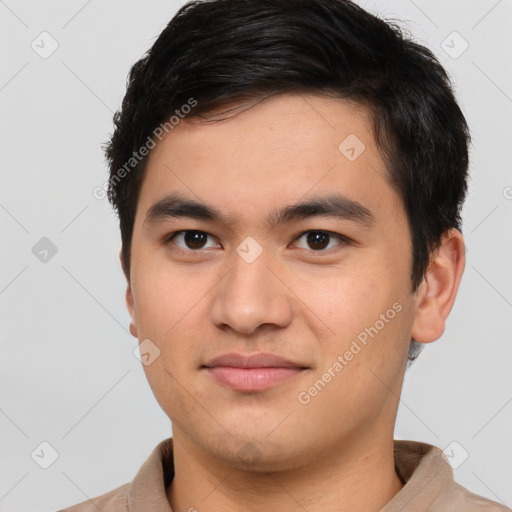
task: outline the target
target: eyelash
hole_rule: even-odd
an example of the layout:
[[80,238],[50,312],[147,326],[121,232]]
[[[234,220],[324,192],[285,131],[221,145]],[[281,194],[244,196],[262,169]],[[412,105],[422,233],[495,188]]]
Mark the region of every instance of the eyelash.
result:
[[[330,254],[330,251],[335,250],[341,246],[352,244],[352,240],[345,236],[331,231],[316,229],[318,230],[307,230],[297,235],[293,240],[294,241],[298,240],[305,235],[312,233],[321,233],[330,237],[337,238],[340,242],[339,244],[328,249],[320,249],[318,250],[299,248],[300,250],[304,250],[313,254],[319,254],[326,253]],[[215,238],[214,236],[206,232],[199,230],[181,230],[169,234],[165,238],[164,242],[167,243],[172,242],[175,237],[181,234],[190,233],[201,233],[213,238]],[[205,249],[185,249],[179,246],[177,246],[179,250],[189,253],[200,253]]]

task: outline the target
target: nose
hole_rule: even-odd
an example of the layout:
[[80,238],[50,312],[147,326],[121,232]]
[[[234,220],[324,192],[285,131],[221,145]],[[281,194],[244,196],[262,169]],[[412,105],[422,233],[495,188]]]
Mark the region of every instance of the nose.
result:
[[276,275],[276,271],[269,268],[270,259],[266,257],[265,252],[250,264],[236,254],[233,257],[233,263],[231,269],[215,290],[215,295],[211,311],[211,321],[218,327],[224,330],[228,327],[241,334],[250,335],[263,325],[269,325],[282,328],[290,325],[293,315],[293,308],[289,290]]

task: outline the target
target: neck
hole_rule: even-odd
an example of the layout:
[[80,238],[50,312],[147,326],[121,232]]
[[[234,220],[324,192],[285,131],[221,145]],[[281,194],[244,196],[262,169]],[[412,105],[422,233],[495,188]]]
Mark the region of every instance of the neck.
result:
[[281,512],[296,511],[302,508],[311,512],[364,512],[378,512],[390,501],[403,486],[395,471],[393,453],[393,438],[385,440],[376,437],[350,443],[350,450],[320,454],[310,458],[303,464],[284,471],[268,472],[241,471],[209,457],[196,447],[178,429],[174,429],[174,462],[175,476],[167,491],[167,496],[173,512],[200,511],[218,512],[228,510],[244,510],[255,512],[277,509]]

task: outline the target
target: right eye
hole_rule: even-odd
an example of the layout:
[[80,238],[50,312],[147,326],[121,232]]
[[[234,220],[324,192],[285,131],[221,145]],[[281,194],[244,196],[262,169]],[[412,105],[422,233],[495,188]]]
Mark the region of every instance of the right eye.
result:
[[171,241],[181,249],[191,252],[195,252],[199,250],[215,247],[215,245],[208,246],[207,243],[208,237],[214,237],[205,232],[197,230],[186,230],[182,231],[178,231],[171,234],[167,237],[167,241]]

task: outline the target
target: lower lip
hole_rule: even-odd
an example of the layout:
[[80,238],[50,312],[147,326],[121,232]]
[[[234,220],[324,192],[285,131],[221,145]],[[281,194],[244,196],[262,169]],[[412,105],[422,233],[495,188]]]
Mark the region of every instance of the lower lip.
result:
[[239,391],[259,391],[268,389],[294,376],[303,371],[301,368],[277,367],[249,368],[229,367],[215,367],[207,368],[209,374],[220,383]]

